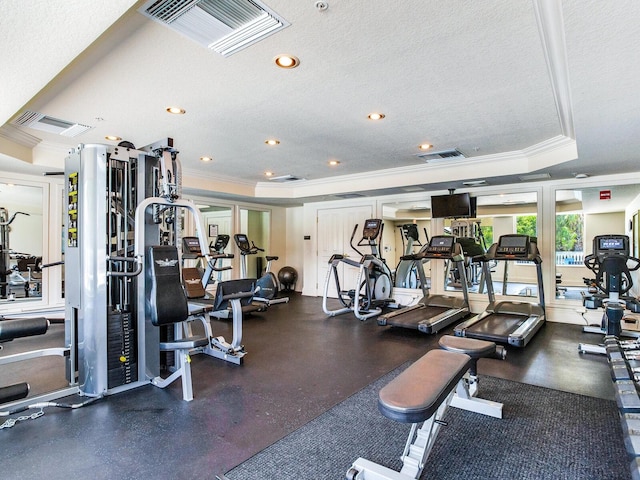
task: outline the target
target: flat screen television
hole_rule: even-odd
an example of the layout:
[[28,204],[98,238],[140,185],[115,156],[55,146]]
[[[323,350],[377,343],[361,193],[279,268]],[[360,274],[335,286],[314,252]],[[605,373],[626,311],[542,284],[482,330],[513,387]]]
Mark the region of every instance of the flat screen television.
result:
[[435,196],[431,196],[431,218],[450,218],[471,217],[475,217],[475,213],[476,197],[472,198],[469,193],[462,193],[458,194],[443,195]]

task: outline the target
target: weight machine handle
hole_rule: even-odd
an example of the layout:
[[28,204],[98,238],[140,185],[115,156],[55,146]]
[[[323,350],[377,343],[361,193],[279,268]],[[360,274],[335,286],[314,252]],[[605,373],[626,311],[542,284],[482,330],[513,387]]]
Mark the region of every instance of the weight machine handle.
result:
[[117,272],[109,270],[107,273],[107,276],[118,277],[134,277],[138,275],[142,272],[142,262],[138,259],[134,257],[129,257],[112,256],[108,257],[108,261],[119,261],[136,264],[136,269],[132,271]]

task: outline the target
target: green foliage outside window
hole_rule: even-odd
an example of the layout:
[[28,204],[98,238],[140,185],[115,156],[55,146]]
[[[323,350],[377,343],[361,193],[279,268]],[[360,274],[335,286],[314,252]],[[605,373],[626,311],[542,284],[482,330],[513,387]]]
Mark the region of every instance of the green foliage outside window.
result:
[[537,237],[537,215],[528,215],[524,216],[516,216],[516,233],[519,234]]
[[556,215],[556,230],[555,249],[562,252],[583,251],[583,226],[584,222],[582,214],[564,214],[562,215]]
[[489,248],[493,243],[493,226],[487,225],[483,226],[480,226],[480,230],[484,239],[485,244],[486,248]]

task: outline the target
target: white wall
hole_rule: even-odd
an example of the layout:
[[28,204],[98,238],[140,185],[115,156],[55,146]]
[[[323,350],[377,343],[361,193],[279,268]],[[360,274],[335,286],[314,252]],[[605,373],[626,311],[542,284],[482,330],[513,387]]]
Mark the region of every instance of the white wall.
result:
[[286,209],[286,237],[285,264],[294,268],[298,274],[298,280],[294,289],[299,292],[303,291],[304,279],[304,223],[303,221],[304,211],[303,207],[292,207]]

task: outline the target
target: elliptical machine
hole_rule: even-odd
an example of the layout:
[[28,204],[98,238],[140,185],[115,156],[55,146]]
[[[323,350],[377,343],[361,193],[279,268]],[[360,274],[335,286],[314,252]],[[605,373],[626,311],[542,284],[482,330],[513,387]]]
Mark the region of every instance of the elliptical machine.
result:
[[[619,337],[622,332],[621,320],[627,307],[637,305],[635,299],[623,297],[625,293],[629,292],[633,285],[633,281],[630,272],[640,269],[640,259],[630,256],[629,239],[627,235],[600,235],[593,238],[593,253],[584,258],[584,265],[596,274],[595,285],[601,293],[594,296],[602,298],[602,305],[604,309],[601,326],[597,331],[609,336]],[[607,354],[604,345],[594,345],[579,343],[579,353],[588,353]],[[586,300],[585,306],[589,304]]]
[[[345,254],[333,254],[329,261],[329,268],[326,275],[323,299],[323,311],[331,317],[352,311],[358,319],[363,321],[382,313],[382,308],[394,301],[391,297],[392,288],[391,273],[380,253],[376,242],[378,238],[382,238],[383,224],[382,219],[367,219],[364,225],[362,237],[356,246],[352,243],[358,228],[358,223],[354,228],[350,240],[350,245],[361,257],[359,261],[349,259]],[[355,289],[343,290],[340,284],[338,268],[341,262],[359,269]],[[335,310],[328,309],[328,301],[329,287],[332,277],[342,307]],[[368,246],[371,250],[371,254],[365,254],[356,247]]]
[[[279,291],[277,278],[271,271],[271,265],[272,261],[277,261],[280,257],[274,256],[266,255],[267,265],[264,273],[256,282],[257,292],[253,299],[258,302],[262,302],[268,306],[281,303],[288,303],[290,297],[284,296],[278,296]],[[241,253],[241,278],[247,278],[247,255],[253,255],[259,252],[264,252],[264,249],[258,247],[252,242],[250,243],[246,234],[234,234],[234,240]]]

